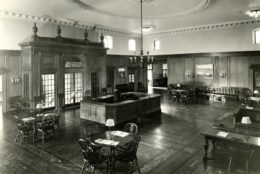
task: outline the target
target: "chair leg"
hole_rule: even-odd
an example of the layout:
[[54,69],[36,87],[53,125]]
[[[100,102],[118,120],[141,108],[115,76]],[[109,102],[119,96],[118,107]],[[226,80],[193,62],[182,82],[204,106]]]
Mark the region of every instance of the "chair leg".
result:
[[18,131],[15,138],[15,142],[17,142],[17,139],[20,133],[20,131]]
[[249,160],[247,158],[246,163],[246,170],[247,174],[249,174]]
[[24,137],[23,133],[20,140],[20,145],[21,145],[24,138]]
[[45,134],[43,130],[42,132],[42,144],[46,143],[45,142]]
[[231,165],[232,161],[232,157],[230,157],[228,168],[228,172],[227,173],[229,174],[230,172]]
[[135,163],[139,174],[141,173],[140,170],[137,159],[135,159]]
[[81,174],[83,174],[84,168],[85,170],[86,161],[84,159],[84,163],[81,170]]

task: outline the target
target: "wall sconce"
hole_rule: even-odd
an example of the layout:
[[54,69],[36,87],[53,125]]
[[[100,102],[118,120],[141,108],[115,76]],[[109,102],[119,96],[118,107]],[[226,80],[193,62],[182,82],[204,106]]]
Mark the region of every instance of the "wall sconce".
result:
[[226,77],[226,73],[219,73],[219,77],[224,78]]
[[189,77],[193,76],[192,75],[192,73],[190,72],[186,72],[185,75]]
[[11,83],[15,85],[16,84],[20,83],[21,79],[19,77],[15,77],[11,79]]

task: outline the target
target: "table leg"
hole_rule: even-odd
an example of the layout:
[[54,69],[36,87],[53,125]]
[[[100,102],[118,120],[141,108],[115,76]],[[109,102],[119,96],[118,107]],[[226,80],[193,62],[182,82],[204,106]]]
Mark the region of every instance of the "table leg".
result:
[[207,154],[209,145],[208,141],[209,141],[207,137],[205,137],[205,143],[204,147],[205,153],[203,159],[203,161],[207,161],[207,157],[208,159]]
[[213,151],[217,150],[216,145],[216,141],[214,140],[212,140],[212,144],[213,148],[212,151]]

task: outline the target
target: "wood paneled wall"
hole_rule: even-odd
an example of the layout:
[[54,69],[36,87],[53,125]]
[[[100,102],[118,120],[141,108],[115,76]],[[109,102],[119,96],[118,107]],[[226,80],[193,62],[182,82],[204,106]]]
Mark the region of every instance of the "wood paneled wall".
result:
[[[251,64],[260,64],[260,52],[256,51],[252,52],[220,53],[212,53],[176,55],[167,55],[168,71],[168,84],[175,83],[188,84],[192,84],[198,86],[206,86],[237,87],[245,87],[253,89],[253,70],[249,68]],[[201,78],[196,78],[196,65],[201,65],[204,64],[213,64],[214,68],[214,75],[213,79]],[[164,58],[162,56],[157,58]]]

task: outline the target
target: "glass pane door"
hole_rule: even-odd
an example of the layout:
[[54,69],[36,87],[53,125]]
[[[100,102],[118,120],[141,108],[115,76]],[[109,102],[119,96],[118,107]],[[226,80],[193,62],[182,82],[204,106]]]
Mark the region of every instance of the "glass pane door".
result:
[[65,76],[65,104],[73,104],[78,103],[83,99],[82,90],[82,73],[66,73]]
[[54,74],[42,74],[41,77],[42,83],[41,81],[42,86],[42,90],[41,94],[43,102],[43,108],[46,108],[55,107],[55,79]]

